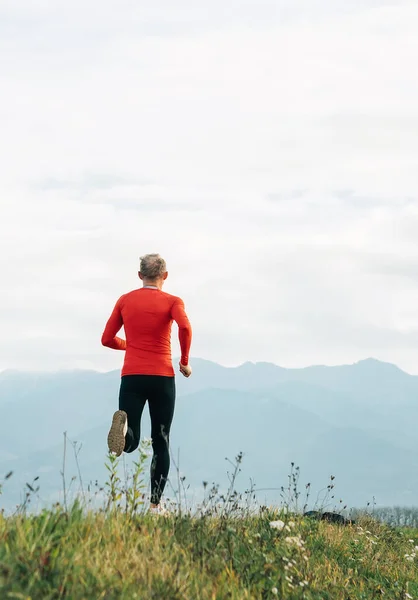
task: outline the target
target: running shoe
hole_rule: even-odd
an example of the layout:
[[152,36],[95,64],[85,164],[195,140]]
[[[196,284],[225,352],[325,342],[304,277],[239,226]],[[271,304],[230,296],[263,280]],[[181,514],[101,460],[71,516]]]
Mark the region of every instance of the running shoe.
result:
[[124,449],[125,445],[125,437],[128,429],[127,414],[125,411],[119,410],[114,413],[112,422],[111,427],[108,434],[108,443],[109,451],[117,456],[121,455]]

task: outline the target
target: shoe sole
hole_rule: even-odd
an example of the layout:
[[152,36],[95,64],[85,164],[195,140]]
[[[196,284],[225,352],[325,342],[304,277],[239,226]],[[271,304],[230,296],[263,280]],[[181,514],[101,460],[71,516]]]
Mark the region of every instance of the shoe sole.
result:
[[108,434],[108,447],[110,452],[116,454],[116,456],[120,456],[124,450],[125,444],[124,427],[127,420],[127,415],[123,410],[119,410],[114,413],[112,421],[111,427]]

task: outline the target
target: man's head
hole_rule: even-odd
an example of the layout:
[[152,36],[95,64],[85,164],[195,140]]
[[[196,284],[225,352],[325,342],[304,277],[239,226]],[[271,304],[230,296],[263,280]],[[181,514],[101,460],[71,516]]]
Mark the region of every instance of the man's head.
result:
[[148,254],[140,257],[140,270],[138,274],[140,279],[144,282],[144,285],[154,285],[161,288],[168,275],[165,260],[158,254]]

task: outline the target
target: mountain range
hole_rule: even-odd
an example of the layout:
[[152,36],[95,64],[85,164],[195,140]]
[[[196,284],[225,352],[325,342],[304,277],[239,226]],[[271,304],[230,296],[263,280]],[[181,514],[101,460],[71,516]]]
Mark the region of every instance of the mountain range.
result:
[[[186,480],[190,495],[200,496],[203,481],[226,487],[231,466],[224,458],[232,459],[241,451],[244,455],[237,486],[244,491],[253,482],[260,502],[280,502],[280,488],[287,485],[291,462],[299,466],[301,492],[310,482],[313,504],[318,493],[328,485],[330,476],[335,477],[335,497],[330,503],[360,507],[374,501],[379,505],[418,505],[418,377],[408,374],[391,364],[369,359],[354,364],[333,367],[315,366],[299,369],[287,369],[268,363],[246,363],[236,368],[228,368],[206,360],[194,359],[191,379],[176,377],[177,401],[171,437],[172,460],[171,485],[176,486],[176,465]],[[5,482],[0,504],[8,510],[21,501],[24,485],[39,476],[41,502],[48,503],[60,497],[64,432],[81,446],[78,461],[84,482],[105,480],[106,438],[111,416],[117,405],[120,371],[103,372],[74,370],[54,373],[7,371],[0,373],[0,477],[13,470],[13,476]],[[66,467],[68,480],[79,473],[70,444],[67,448]],[[150,437],[149,417],[146,410],[143,417],[143,436]],[[126,456],[128,468],[136,457]]]

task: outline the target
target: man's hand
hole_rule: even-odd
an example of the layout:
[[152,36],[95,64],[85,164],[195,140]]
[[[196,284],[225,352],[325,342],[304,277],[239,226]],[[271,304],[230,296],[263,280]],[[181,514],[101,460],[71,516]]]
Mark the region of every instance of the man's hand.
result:
[[191,376],[192,370],[190,365],[182,365],[180,362],[179,364],[180,368],[180,372],[187,378]]

